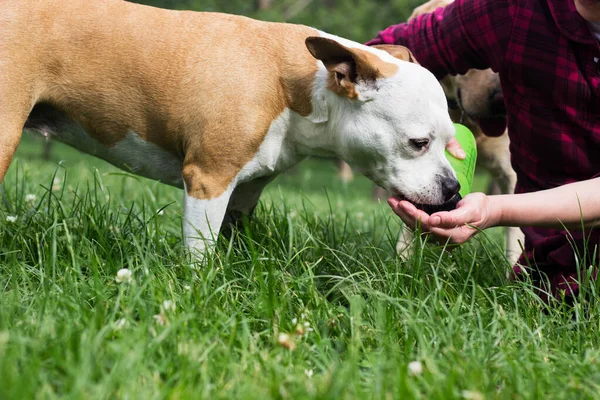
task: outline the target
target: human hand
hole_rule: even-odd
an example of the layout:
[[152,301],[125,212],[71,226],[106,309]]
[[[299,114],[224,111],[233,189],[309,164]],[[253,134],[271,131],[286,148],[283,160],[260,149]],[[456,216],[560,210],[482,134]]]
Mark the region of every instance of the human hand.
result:
[[429,215],[423,211],[416,208],[412,203],[392,197],[388,198],[388,203],[396,214],[403,220],[406,225],[413,229],[420,223],[422,231],[428,233],[435,235],[440,242],[445,242],[449,240],[451,243],[458,244],[464,243],[480,231],[497,223],[495,215],[489,206],[489,197],[482,193],[473,193],[468,195],[458,203],[456,210],[439,212]]
[[465,158],[466,154],[455,137],[452,137],[446,146],[446,151],[447,151],[454,157],[461,160]]

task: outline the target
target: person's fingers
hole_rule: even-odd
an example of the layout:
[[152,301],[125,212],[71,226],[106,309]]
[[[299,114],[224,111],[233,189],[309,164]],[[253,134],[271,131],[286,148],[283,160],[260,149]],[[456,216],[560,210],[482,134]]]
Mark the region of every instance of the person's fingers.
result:
[[420,221],[423,227],[424,226],[428,225],[429,215],[424,211],[419,209],[413,204],[407,201],[400,201],[398,208],[400,210],[407,215],[411,217],[415,221]]
[[427,220],[429,219],[429,215],[423,211],[418,209],[411,203],[407,201],[397,199],[393,197],[388,198],[388,203],[392,209],[402,220],[407,226],[414,230],[419,223],[424,231],[425,230],[428,229]]
[[450,229],[446,229],[431,227],[430,232],[438,237],[438,241],[446,243],[444,242],[449,240],[451,244],[460,244],[464,243],[477,233],[477,230],[467,225],[463,225]]
[[459,202],[454,210],[437,212],[431,215],[428,222],[433,227],[444,228],[448,229],[467,224],[477,223],[481,217],[481,211],[482,205],[476,201],[479,198],[470,198],[471,194]]
[[388,197],[387,201],[391,208],[393,209],[397,208],[397,207],[400,202],[400,200],[395,197]]
[[414,204],[404,200],[403,200],[398,203],[398,208],[402,209],[406,214],[417,216],[419,211]]
[[461,160],[465,158],[466,154],[460,145],[456,138],[452,138],[447,144],[446,146],[446,150],[454,157]]
[[416,229],[415,228],[419,222],[416,220],[411,216],[403,212],[402,209],[397,209],[399,210],[395,211],[396,213],[404,223],[407,226],[412,229]]
[[392,209],[401,219],[407,226],[413,229],[416,224],[415,219],[404,211],[404,208],[400,207],[400,200],[395,198],[391,197],[388,199],[388,203]]
[[472,222],[472,211],[468,208],[458,208],[451,211],[444,211],[435,213],[431,215],[428,221],[429,225],[440,228],[449,229],[454,228],[454,227]]

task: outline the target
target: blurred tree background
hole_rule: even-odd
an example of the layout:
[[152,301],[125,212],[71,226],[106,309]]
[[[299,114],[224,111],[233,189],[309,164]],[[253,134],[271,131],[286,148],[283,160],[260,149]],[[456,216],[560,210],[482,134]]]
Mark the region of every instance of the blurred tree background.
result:
[[375,36],[378,31],[390,25],[405,21],[415,7],[426,0],[136,0],[135,2],[164,8],[222,12],[243,15],[262,20],[296,23],[311,26],[336,35],[360,42],[364,42]]

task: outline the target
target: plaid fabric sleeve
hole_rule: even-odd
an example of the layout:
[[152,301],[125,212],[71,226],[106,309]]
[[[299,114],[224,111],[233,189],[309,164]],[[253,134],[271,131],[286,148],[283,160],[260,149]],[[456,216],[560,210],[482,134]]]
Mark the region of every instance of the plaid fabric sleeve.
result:
[[391,26],[380,32],[376,38],[367,43],[367,45],[384,44],[397,44],[406,46],[413,52],[418,62],[440,78],[447,74],[464,74],[468,69],[475,68],[480,69],[491,68],[498,72],[501,68],[508,44],[512,24],[508,0],[457,0],[445,8],[439,8],[431,13],[422,15],[406,23]]

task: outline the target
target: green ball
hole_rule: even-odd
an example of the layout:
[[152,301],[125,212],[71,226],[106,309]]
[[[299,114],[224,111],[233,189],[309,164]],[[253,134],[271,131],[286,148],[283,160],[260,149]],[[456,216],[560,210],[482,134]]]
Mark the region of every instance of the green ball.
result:
[[456,174],[457,179],[461,186],[459,193],[463,198],[470,193],[473,179],[477,155],[476,141],[471,131],[466,126],[456,123],[454,125],[456,130],[455,137],[466,154],[465,159],[460,160],[452,156],[446,150],[446,156]]

